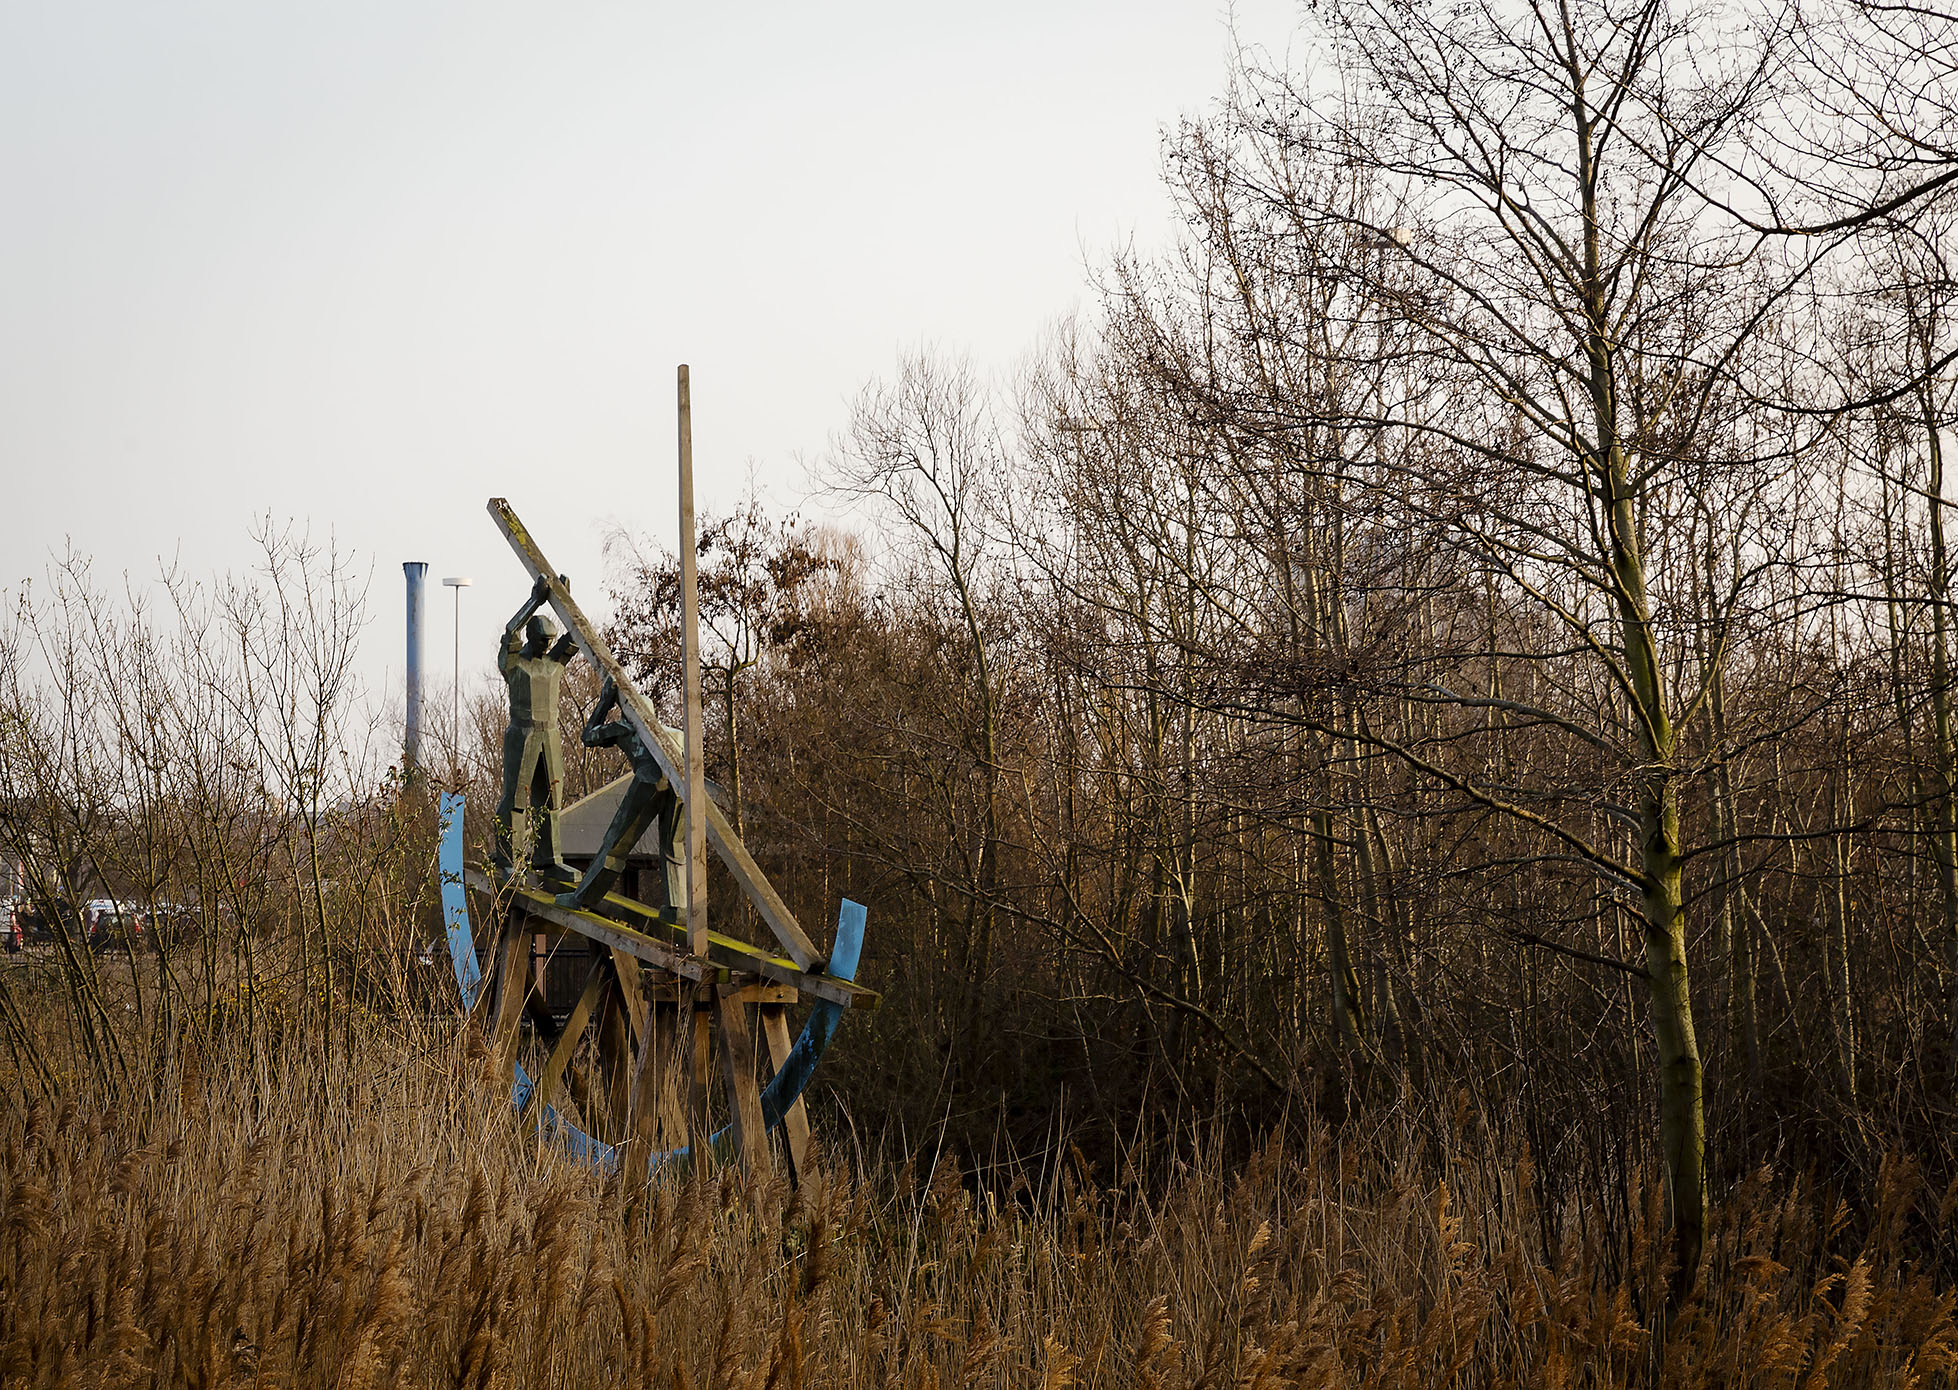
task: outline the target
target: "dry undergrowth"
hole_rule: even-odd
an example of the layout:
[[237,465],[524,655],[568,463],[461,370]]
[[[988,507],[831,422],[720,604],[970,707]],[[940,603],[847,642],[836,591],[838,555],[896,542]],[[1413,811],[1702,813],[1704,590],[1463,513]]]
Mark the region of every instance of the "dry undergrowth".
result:
[[1908,1220],[1950,1222],[1958,1195],[1926,1196],[1911,1171],[1893,1168],[1869,1218],[1852,1223],[1805,1184],[1763,1171],[1717,1209],[1701,1296],[1673,1325],[1655,1369],[1649,1297],[1665,1278],[1646,1236],[1660,1227],[1653,1203],[1628,1240],[1608,1242],[1576,1211],[1553,1223],[1532,1208],[1529,1162],[1460,1127],[1442,1162],[1412,1139],[1318,1139],[1262,1155],[1233,1176],[1199,1163],[1152,1201],[1133,1184],[1099,1187],[1075,1158],[982,1196],[946,1160],[899,1171],[839,1163],[799,1193],[726,1175],[661,1184],[636,1202],[517,1133],[480,1083],[481,1064],[457,1047],[376,1046],[353,1078],[324,1085],[317,1065],[191,1067],[147,1116],[14,1107],[0,1121],[0,1375],[8,1385],[366,1386],[370,1385],[949,1386],[1586,1386],[1657,1383],[1682,1386],[1951,1385],[1958,1381],[1953,1298],[1909,1260]]

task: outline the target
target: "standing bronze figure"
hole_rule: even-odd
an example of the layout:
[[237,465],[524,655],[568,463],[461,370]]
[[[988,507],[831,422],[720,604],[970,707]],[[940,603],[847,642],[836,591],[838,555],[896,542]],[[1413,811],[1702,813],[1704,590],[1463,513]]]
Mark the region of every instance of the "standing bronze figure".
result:
[[502,794],[496,811],[494,863],[506,877],[513,871],[514,847],[529,840],[531,869],[547,880],[569,885],[576,877],[561,859],[558,825],[563,776],[558,724],[560,683],[563,670],[576,653],[576,643],[570,633],[556,639],[556,624],[537,611],[549,597],[549,580],[540,574],[527,600],[504,628],[497,663],[509,692],[509,723],[504,736]]

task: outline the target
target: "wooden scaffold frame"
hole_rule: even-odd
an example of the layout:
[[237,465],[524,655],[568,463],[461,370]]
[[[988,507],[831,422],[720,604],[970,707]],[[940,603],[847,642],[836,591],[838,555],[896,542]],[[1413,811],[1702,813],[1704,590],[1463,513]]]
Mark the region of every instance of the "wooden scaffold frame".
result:
[[[440,868],[449,947],[464,1006],[485,1030],[517,1111],[581,1158],[633,1175],[700,1154],[737,1159],[752,1173],[770,1165],[769,1133],[779,1131],[794,1175],[806,1171],[809,1128],[801,1095],[846,1010],[875,1008],[880,996],[853,981],[866,920],[863,906],[844,899],[831,952],[821,954],[707,791],[703,770],[688,368],[679,368],[679,450],[685,724],[683,736],[663,724],[505,499],[491,498],[488,511],[535,584],[533,608],[547,603],[580,653],[604,679],[622,720],[612,738],[632,750],[639,776],[666,801],[660,834],[670,837],[667,906],[650,906],[588,881],[574,894],[517,862],[466,863],[461,796],[444,794]],[[580,993],[561,1024],[541,1003],[531,957],[535,938],[588,940],[592,963]],[[707,847],[776,941],[771,951],[708,928]],[[471,892],[498,926],[487,972],[477,960],[469,911]],[[527,1016],[546,1055],[534,1078],[519,1062]],[[791,1039],[788,1010],[806,1002],[811,1010],[799,1037]],[[567,1093],[583,1125],[569,1116],[559,1091]],[[769,1080],[760,1080],[762,1047],[769,1061]]]

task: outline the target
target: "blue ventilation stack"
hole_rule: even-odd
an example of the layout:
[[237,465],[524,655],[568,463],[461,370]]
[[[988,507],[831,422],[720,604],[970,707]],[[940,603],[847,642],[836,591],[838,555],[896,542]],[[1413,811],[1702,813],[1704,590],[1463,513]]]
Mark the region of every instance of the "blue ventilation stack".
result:
[[406,581],[406,705],[403,770],[403,783],[414,780],[420,770],[424,611],[424,583],[428,565],[424,562],[403,562]]

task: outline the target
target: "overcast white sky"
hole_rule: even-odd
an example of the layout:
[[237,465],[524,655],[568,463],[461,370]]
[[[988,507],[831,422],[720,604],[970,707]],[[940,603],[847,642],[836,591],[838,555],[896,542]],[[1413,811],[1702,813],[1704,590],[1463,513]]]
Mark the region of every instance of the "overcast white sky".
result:
[[[792,502],[855,391],[909,346],[931,342],[1006,370],[1055,318],[1086,301],[1086,266],[1117,244],[1162,245],[1171,232],[1157,167],[1162,129],[1222,91],[1233,39],[1284,50],[1297,12],[1292,0],[1000,3],[698,4],[399,0],[316,3],[0,0],[0,466],[6,485],[0,587],[14,587],[72,539],[106,578],[153,575],[159,553],[202,573],[249,563],[252,517],[299,518],[373,565],[375,614],[362,667],[376,687],[399,679],[402,559],[477,579],[464,600],[465,665],[488,663],[495,630],[527,586],[482,508],[489,495],[508,495],[557,563],[597,598],[602,535],[615,523],[672,534],[674,364],[692,363],[701,505],[729,502],[753,469],[772,494]],[[431,675],[448,675],[450,594],[431,588]]]

